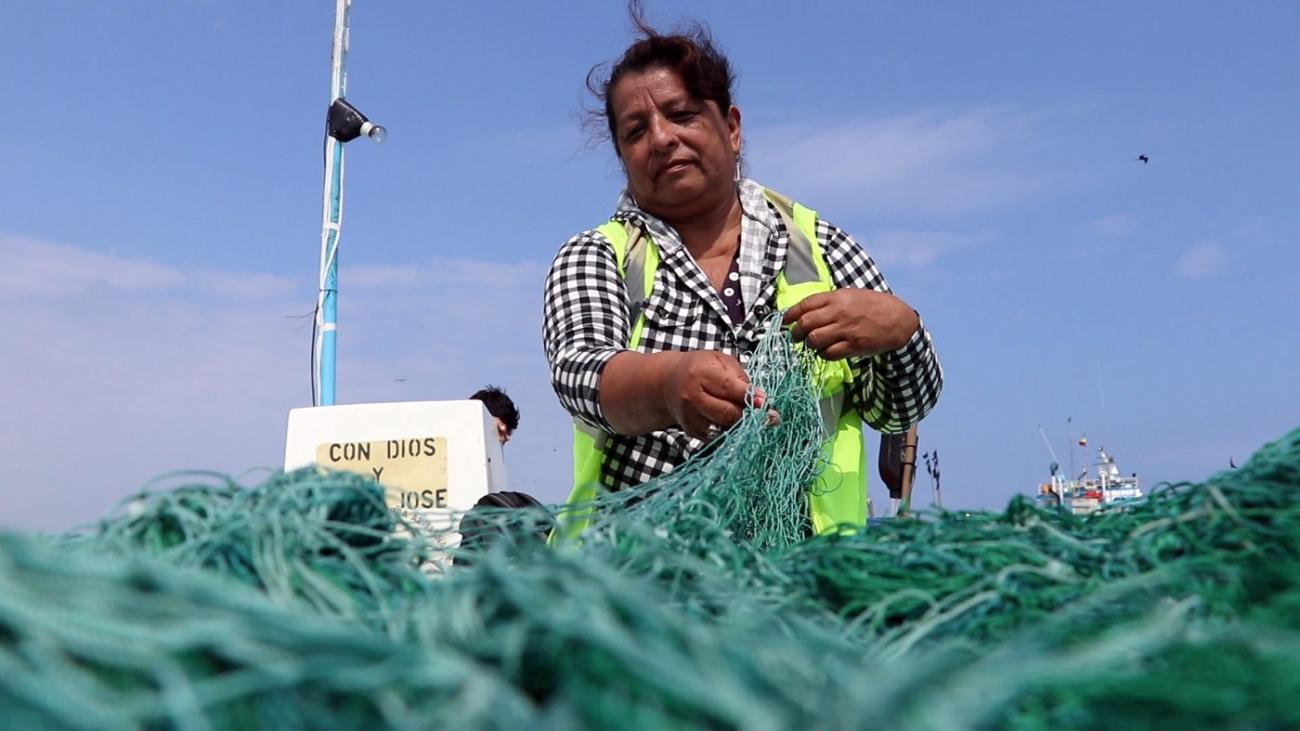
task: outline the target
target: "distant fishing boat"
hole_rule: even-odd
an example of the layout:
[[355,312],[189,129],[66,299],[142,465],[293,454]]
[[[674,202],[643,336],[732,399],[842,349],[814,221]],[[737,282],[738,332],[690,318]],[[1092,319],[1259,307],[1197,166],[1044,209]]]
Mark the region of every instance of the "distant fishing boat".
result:
[[[1098,448],[1098,462],[1071,479],[1060,474],[1058,466],[1054,462],[1050,480],[1039,485],[1037,500],[1043,506],[1063,509],[1074,514],[1087,515],[1107,505],[1140,499],[1144,494],[1141,489],[1139,479],[1136,473],[1126,476],[1121,473],[1114,457],[1106,452],[1104,448]],[[1096,476],[1092,474],[1095,467]]]

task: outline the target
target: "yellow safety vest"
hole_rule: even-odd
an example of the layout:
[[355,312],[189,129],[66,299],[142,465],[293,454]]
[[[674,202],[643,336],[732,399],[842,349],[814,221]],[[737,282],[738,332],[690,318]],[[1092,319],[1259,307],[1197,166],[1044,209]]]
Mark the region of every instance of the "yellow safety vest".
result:
[[[861,417],[851,408],[846,408],[845,390],[853,375],[846,362],[841,361],[822,369],[822,417],[830,439],[823,445],[824,468],[810,495],[809,508],[814,530],[819,534],[865,526],[868,509],[866,486],[866,458]],[[836,289],[816,236],[816,212],[766,188],[765,195],[781,216],[789,233],[786,264],[776,281],[776,307],[786,310],[810,295]],[[660,260],[658,246],[639,226],[626,227],[618,221],[611,221],[597,228],[614,249],[618,270],[628,289],[631,329],[627,349],[637,351],[645,325],[644,306],[653,290],[654,279]],[[601,475],[608,435],[575,418],[574,447],[574,487],[567,502],[571,505],[590,503],[602,492]],[[565,538],[576,536],[586,527],[590,516],[583,510],[564,515],[556,532]]]

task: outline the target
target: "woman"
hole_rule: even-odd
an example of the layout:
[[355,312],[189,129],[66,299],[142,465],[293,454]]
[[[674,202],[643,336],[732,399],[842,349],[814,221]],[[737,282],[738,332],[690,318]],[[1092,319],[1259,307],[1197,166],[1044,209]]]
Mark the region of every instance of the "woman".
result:
[[795,338],[842,367],[831,389],[830,466],[811,502],[811,521],[820,533],[843,523],[862,525],[866,518],[861,421],[883,432],[901,432],[930,412],[942,386],[942,373],[928,334],[915,311],[893,295],[870,257],[852,238],[811,211],[740,176],[741,112],[732,102],[733,75],[728,62],[701,27],[689,34],[661,35],[634,16],[641,37],[627,49],[603,83],[588,85],[604,103],[603,117],[626,176],[626,188],[609,223],[574,236],[561,248],[546,278],[543,343],[561,404],[575,417],[575,502],[595,496],[598,484],[611,491],[633,486],[671,470],[718,430],[736,423],[746,405],[745,353],[753,351],[768,315],[782,308]]

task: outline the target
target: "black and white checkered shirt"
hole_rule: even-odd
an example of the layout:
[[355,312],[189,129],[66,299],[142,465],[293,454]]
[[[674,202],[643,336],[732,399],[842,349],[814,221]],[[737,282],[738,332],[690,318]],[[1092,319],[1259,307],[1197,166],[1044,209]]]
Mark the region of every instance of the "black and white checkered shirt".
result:
[[[602,369],[615,354],[627,349],[630,331],[627,291],[608,240],[593,228],[573,237],[564,244],[551,265],[545,284],[543,339],[554,388],[564,408],[576,417],[610,434],[601,481],[612,490],[636,485],[671,470],[702,444],[675,427],[636,437],[616,435],[600,409],[599,386]],[[739,326],[733,325],[722,301],[673,228],[639,209],[626,191],[620,198],[614,220],[639,222],[659,247],[661,259],[644,313],[646,320],[638,352],[716,350],[736,356],[744,365],[758,341],[764,321],[775,309],[776,277],[784,266],[789,235],[783,222],[756,182],[743,179],[739,184],[743,215],[739,264],[745,318]],[[902,432],[921,419],[934,407],[942,386],[942,371],[928,333],[922,325],[905,346],[889,353],[848,360],[855,377],[847,401],[871,428],[890,433]],[[846,233],[819,217],[816,233],[836,287],[891,291],[870,256]]]

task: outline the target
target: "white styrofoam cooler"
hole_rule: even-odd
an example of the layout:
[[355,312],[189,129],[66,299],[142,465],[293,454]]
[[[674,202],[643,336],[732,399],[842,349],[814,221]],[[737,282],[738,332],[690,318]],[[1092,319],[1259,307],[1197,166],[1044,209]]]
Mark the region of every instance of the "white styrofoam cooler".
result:
[[289,415],[284,464],[286,471],[314,464],[327,468],[350,471],[374,477],[385,489],[387,504],[412,523],[434,530],[454,529],[454,517],[472,507],[485,494],[506,489],[506,473],[495,422],[482,403],[475,400],[355,404],[292,409]]

